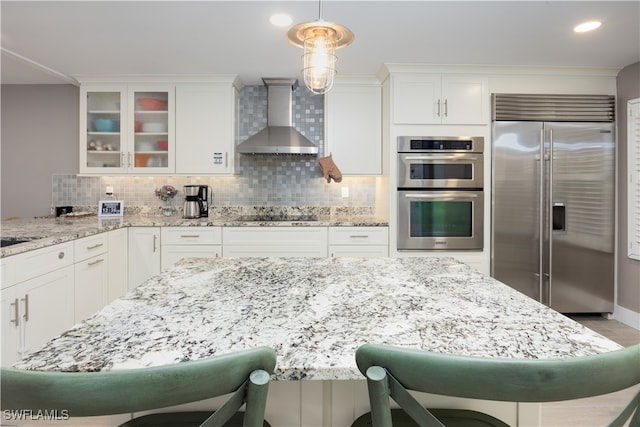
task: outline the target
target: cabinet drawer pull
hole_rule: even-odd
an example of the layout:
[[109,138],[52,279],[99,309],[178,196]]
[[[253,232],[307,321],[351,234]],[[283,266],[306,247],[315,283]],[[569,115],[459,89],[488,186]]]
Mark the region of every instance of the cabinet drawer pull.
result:
[[198,238],[202,236],[199,235],[180,235],[180,238]]
[[366,235],[351,235],[348,237],[353,238],[367,238],[370,236]]
[[24,315],[23,317],[25,322],[28,322],[29,320],[29,299],[28,294],[25,294],[25,298],[21,300],[25,303],[24,307],[25,307]]
[[87,250],[92,250],[100,247],[104,245],[103,243],[100,243],[90,246],[87,247]]
[[60,253],[59,251],[58,257],[59,259],[63,259],[65,256],[65,254],[62,250]]
[[20,324],[19,315],[19,300],[17,297],[14,302],[10,304],[10,305],[14,307],[15,319],[10,320],[11,323],[15,323],[15,324],[17,328]]
[[88,266],[91,266],[104,262],[104,259],[98,259],[94,261],[88,263]]

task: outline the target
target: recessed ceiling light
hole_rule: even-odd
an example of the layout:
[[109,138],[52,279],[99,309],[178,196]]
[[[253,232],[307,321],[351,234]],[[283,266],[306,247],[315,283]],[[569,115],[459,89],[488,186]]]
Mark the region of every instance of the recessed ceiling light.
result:
[[278,14],[276,14],[272,15],[269,19],[271,23],[275,26],[280,27],[287,27],[291,25],[293,21],[291,17],[289,15],[282,13]]
[[601,21],[589,21],[580,24],[575,27],[574,28],[574,32],[580,33],[594,30],[598,28],[602,25]]

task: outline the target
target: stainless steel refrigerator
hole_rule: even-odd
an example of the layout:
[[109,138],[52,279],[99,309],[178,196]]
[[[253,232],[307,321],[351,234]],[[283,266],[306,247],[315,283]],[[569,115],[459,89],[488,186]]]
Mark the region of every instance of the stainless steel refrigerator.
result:
[[[609,111],[598,121],[589,121],[590,115],[585,116],[581,108],[571,114],[558,114],[557,108],[547,107],[543,113],[533,114],[538,109],[525,100],[520,112],[507,114],[505,110],[514,110],[494,94],[494,112],[492,146],[492,227],[491,274],[495,278],[562,313],[613,313],[614,272],[615,146],[612,97]],[[534,121],[540,116],[564,121]],[[515,117],[529,120],[503,120]],[[578,118],[583,121],[565,121]]]

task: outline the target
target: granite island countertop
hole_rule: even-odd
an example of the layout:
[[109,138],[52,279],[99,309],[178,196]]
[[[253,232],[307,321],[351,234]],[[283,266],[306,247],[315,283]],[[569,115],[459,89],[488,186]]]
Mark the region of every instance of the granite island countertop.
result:
[[452,258],[414,258],[191,258],[183,260],[171,269],[154,277],[16,363],[14,367],[22,369],[76,371],[98,371],[160,365],[190,360],[261,345],[272,346],[277,352],[276,380],[341,380],[362,379],[354,360],[356,347],[368,342],[396,345],[440,352],[492,357],[533,358],[569,357],[612,351],[620,346],[528,297]]
[[[320,214],[314,214],[314,220],[272,221],[257,221],[249,218],[251,210],[221,209],[219,213],[208,218],[192,219],[185,219],[178,215],[168,217],[159,215],[127,215],[118,218],[100,217],[93,215],[73,217],[41,217],[2,221],[0,231],[1,239],[23,239],[29,241],[0,248],[0,258],[1,258],[73,240],[124,227],[143,227],[147,226],[166,227],[211,227],[215,226],[226,227],[326,227],[353,226],[360,227],[369,226],[373,227],[388,226],[388,220],[356,210],[352,212],[342,212],[334,213],[327,209],[320,208]],[[309,209],[293,212],[293,216],[308,216]],[[264,213],[264,209],[258,211]]]

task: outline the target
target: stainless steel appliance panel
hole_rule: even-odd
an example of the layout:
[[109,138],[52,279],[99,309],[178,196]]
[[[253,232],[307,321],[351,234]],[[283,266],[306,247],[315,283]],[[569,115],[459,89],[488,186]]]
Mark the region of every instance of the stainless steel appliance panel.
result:
[[546,138],[550,143],[552,155],[548,164],[550,180],[549,206],[547,213],[547,226],[550,231],[549,275],[543,275],[549,282],[549,305],[560,312],[612,312],[614,292],[614,259],[615,153],[613,123],[592,124],[570,123],[545,123]]
[[398,153],[398,188],[482,188],[484,174],[483,155],[479,153]]
[[397,153],[406,152],[469,152],[484,153],[484,137],[472,137],[468,136],[454,137],[440,137],[418,136],[399,136],[397,139]]
[[482,250],[484,234],[483,225],[484,199],[483,190],[472,190],[468,191],[456,190],[451,191],[443,190],[398,190],[398,231],[397,246],[398,250]]
[[542,150],[542,124],[535,122],[495,122],[494,127],[493,150],[492,160],[493,164],[492,239],[491,269],[494,277],[536,300],[541,300],[541,264],[542,260],[541,247],[542,226],[541,222],[542,172],[541,166]]
[[613,271],[615,174],[613,124],[609,123],[514,122],[495,121],[493,128],[493,158],[492,240],[491,271],[495,278],[564,313],[596,312],[613,312]]

